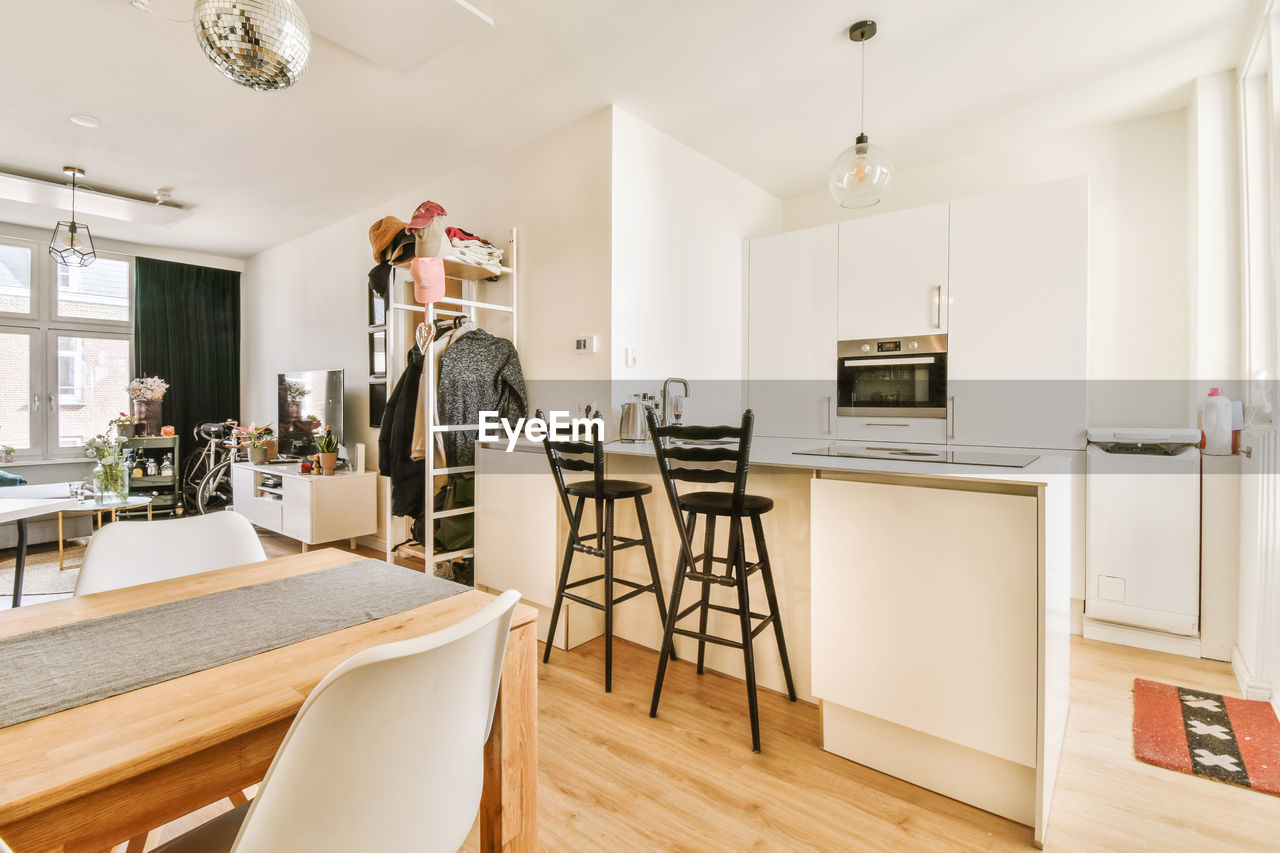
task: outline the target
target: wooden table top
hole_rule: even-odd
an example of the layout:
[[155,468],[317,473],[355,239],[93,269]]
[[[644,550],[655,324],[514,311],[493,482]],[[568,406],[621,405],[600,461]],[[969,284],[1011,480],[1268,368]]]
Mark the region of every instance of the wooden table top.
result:
[[[314,686],[340,662],[365,648],[439,630],[484,608],[494,597],[472,589],[444,600],[217,667],[0,729],[0,827],[174,763],[252,731],[293,718]],[[348,552],[324,549],[213,572],[0,612],[0,638],[342,565],[359,558]],[[521,604],[514,615],[511,630],[536,621],[536,611]]]

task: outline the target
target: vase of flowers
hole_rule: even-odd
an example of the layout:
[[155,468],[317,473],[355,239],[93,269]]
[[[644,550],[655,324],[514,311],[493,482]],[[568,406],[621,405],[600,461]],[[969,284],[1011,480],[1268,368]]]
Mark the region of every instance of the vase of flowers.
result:
[[325,476],[331,476],[335,474],[337,461],[338,439],[327,427],[324,434],[316,436],[315,440],[318,450],[319,461]]
[[235,428],[241,439],[242,443],[247,443],[248,449],[249,461],[254,464],[265,464],[268,457],[268,449],[267,444],[273,439],[273,430],[269,424],[259,428],[254,422],[247,427],[238,426]]
[[89,439],[85,445],[87,454],[96,458],[97,464],[93,472],[93,481],[95,489],[95,503],[102,505],[114,505],[124,503],[128,497],[128,472],[125,466],[121,447],[115,434],[108,432]]
[[0,461],[8,463],[15,461],[16,455],[16,448],[10,445],[4,444],[0,446]]
[[159,436],[161,426],[161,402],[165,393],[169,387],[168,383],[158,377],[143,377],[132,380],[126,388],[133,403],[135,426],[135,434],[146,436]]

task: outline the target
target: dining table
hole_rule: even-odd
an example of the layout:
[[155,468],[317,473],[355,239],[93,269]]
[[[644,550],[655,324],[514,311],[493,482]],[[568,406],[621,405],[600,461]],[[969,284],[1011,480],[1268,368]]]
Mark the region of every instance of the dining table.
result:
[[[495,596],[468,588],[431,603],[0,728],[0,838],[17,853],[99,853],[260,782],[308,693],[337,665],[363,649],[443,629],[483,609]],[[479,816],[480,844],[483,852],[537,850],[537,612],[521,603],[512,618],[491,734],[484,748],[484,781]],[[199,607],[201,598],[278,581],[292,583],[308,574],[348,568],[357,555],[335,549],[322,549],[251,564],[0,612],[0,642],[49,629],[74,630],[80,624],[172,606]]]
[[16,497],[0,497],[0,523],[17,522],[17,545],[11,607],[16,609],[20,606],[27,545],[27,519],[57,513],[75,508],[81,501],[69,496],[64,498]]

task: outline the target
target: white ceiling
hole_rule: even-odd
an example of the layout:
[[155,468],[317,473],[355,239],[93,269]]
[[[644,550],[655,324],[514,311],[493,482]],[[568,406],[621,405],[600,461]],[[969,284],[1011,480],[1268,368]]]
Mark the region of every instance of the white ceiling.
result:
[[[609,103],[615,103],[784,199],[822,189],[831,160],[856,134],[858,48],[844,34],[851,21],[866,16],[878,20],[881,32],[867,47],[867,129],[874,141],[891,148],[900,168],[952,158],[1015,136],[1038,134],[1182,106],[1190,79],[1236,65],[1255,0],[541,0],[472,0],[496,21],[427,45],[425,64],[406,72],[401,46],[381,64],[363,56],[387,16],[420,16],[404,26],[423,28],[440,2],[298,0],[317,20],[310,76],[291,90],[265,94],[233,85],[202,56],[189,25],[165,18],[190,18],[190,0],[151,0],[155,15],[138,12],[125,0],[12,0],[0,9],[0,169],[55,175],[65,162],[84,167],[88,185],[143,193],[169,186],[176,201],[197,206],[193,216],[170,229],[90,219],[96,235],[242,257],[340,219],[490,154],[518,145]],[[52,226],[55,212],[0,202],[0,221]],[[95,115],[103,126],[90,130],[68,122],[75,112]],[[341,7],[348,9],[350,31],[333,32]]]

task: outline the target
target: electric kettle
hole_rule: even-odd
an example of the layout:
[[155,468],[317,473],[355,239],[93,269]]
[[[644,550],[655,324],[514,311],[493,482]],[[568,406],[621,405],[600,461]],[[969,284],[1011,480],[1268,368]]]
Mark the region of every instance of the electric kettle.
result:
[[623,403],[622,408],[619,435],[621,441],[634,443],[648,440],[648,428],[646,420],[646,405],[641,401]]

